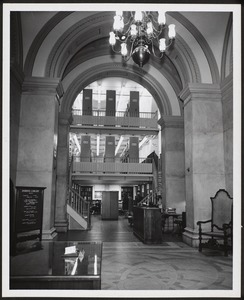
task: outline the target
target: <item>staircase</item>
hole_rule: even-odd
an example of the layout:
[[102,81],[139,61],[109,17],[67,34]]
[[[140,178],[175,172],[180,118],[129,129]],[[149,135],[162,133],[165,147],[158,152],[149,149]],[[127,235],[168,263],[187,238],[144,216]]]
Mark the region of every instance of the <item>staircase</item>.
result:
[[90,205],[89,201],[84,200],[77,192],[74,188],[69,188],[69,194],[67,204],[67,211],[69,222],[69,230],[89,230],[91,226],[90,215]]

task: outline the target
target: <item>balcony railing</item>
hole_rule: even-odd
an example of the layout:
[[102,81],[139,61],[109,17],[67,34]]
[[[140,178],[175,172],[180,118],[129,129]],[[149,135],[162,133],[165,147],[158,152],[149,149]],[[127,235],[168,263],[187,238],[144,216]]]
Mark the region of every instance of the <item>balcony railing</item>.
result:
[[97,126],[104,126],[127,127],[134,127],[156,129],[158,128],[157,120],[158,122],[158,116],[157,112],[153,113],[149,112],[138,113],[120,112],[122,111],[112,112],[108,112],[101,110],[86,111],[76,110],[76,109],[72,111],[73,121],[73,125]]
[[106,174],[143,174],[152,175],[152,161],[149,159],[141,158],[135,159],[131,159],[126,162],[121,162],[120,158],[115,158],[111,162],[112,158],[109,158],[109,161],[103,158],[96,158],[89,161],[83,161],[78,157],[74,157],[73,162],[73,173]]

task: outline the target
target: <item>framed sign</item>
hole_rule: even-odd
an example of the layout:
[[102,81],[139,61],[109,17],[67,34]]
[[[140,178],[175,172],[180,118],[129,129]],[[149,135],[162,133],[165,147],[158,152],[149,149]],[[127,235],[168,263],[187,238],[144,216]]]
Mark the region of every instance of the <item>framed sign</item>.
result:
[[16,187],[16,225],[15,230],[16,234],[29,231],[36,230],[40,230],[40,240],[41,238],[42,230],[43,208],[43,201],[44,191],[45,187],[22,187],[18,186],[20,187]]

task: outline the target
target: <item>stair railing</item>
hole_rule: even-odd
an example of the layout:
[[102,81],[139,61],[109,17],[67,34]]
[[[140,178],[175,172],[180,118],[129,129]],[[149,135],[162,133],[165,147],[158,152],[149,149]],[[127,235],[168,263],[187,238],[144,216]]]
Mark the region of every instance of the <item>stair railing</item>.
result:
[[69,195],[68,199],[68,203],[81,217],[87,221],[87,228],[90,229],[91,222],[90,211],[90,201],[85,200],[82,196],[80,196],[78,192],[74,189],[70,187],[68,187]]
[[137,205],[140,206],[144,205],[149,206],[150,201],[152,203],[154,203],[154,199],[155,191],[152,191],[147,195],[139,202],[138,203]]

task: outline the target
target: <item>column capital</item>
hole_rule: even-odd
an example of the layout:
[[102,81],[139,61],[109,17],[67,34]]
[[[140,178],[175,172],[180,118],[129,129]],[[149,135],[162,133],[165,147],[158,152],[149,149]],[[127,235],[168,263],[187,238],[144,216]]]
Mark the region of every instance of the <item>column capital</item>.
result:
[[167,116],[162,116],[158,121],[158,123],[161,127],[161,129],[168,128],[183,128],[184,126],[184,120],[183,116],[171,116],[165,115]]
[[190,83],[180,92],[179,97],[184,103],[184,107],[190,101],[194,99],[195,100],[206,100],[215,101],[213,100],[219,101],[221,98],[221,90],[219,84],[198,83]]
[[57,90],[59,83],[60,79],[58,78],[37,77],[36,77],[26,77],[23,83],[22,90],[23,94],[27,94],[46,95],[55,95],[57,94]]
[[68,125],[72,124],[73,119],[72,114],[73,113],[59,113],[59,124],[62,125]]

